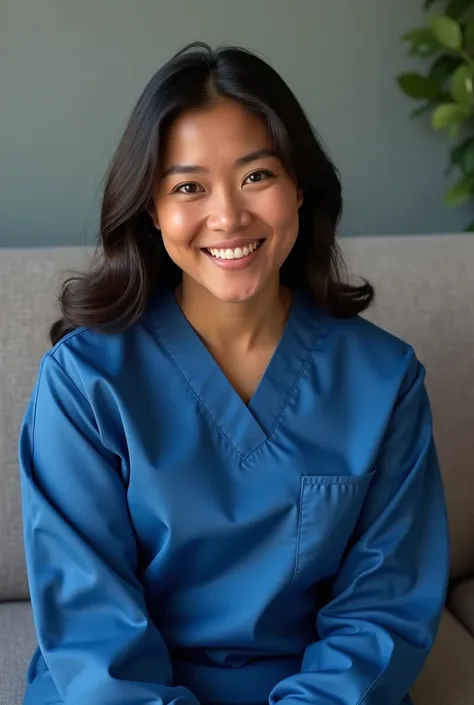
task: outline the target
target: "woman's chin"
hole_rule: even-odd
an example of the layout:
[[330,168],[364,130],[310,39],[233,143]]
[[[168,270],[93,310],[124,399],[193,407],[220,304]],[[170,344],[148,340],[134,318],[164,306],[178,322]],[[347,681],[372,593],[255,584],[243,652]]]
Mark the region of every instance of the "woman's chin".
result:
[[229,286],[213,286],[206,287],[211,294],[220,301],[224,303],[235,303],[235,304],[247,302],[257,296],[261,288],[261,287],[256,284],[251,285],[241,286],[235,285]]

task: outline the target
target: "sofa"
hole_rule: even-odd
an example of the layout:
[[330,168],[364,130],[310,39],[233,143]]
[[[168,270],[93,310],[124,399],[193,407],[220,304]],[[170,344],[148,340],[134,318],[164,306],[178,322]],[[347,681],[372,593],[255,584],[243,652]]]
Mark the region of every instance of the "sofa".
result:
[[[474,235],[440,235],[436,236],[364,237],[340,240],[351,272],[370,278],[376,287],[377,300],[367,317],[410,342],[427,368],[427,382],[434,410],[435,432],[445,482],[452,544],[451,587],[436,643],[421,676],[411,692],[415,705],[474,705],[474,267]],[[19,482],[17,462],[17,440],[19,425],[37,373],[40,357],[48,348],[48,329],[57,314],[55,299],[61,272],[84,267],[90,254],[83,248],[0,249],[0,705],[21,705],[27,666],[36,645],[23,556]]]

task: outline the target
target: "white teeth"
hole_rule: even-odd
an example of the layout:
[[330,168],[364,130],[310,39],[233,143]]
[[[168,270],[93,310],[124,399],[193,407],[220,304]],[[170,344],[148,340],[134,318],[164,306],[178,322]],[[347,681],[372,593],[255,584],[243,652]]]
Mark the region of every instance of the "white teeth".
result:
[[234,249],[222,249],[208,248],[208,250],[213,257],[232,260],[233,259],[240,259],[247,256],[257,249],[260,243],[259,241],[255,241],[249,245],[242,248],[238,247]]

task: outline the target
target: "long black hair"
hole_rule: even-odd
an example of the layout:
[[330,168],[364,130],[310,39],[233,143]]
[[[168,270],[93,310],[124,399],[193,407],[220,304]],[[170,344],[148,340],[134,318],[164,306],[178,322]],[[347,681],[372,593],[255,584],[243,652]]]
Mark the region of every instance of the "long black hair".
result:
[[148,211],[160,171],[160,156],[168,127],[183,111],[207,107],[220,97],[237,101],[264,120],[275,148],[288,172],[294,177],[304,196],[304,201],[299,210],[299,229],[296,243],[280,272],[282,284],[305,289],[319,304],[336,317],[352,317],[364,311],[373,300],[374,290],[367,281],[355,286],[346,280],[343,260],[336,239],[336,231],[342,209],[341,186],[338,173],[328,157],[297,99],[277,72],[263,60],[249,51],[236,47],[223,47],[214,51],[205,43],[193,43],[176,53],[150,80],[133,111],[109,168],[102,202],[99,243],[90,270],[68,278],[61,287],[59,302],[62,318],[52,325],[50,335],[53,345],[67,333],[83,325],[106,333],[126,329],[141,316],[156,287],[178,286],[182,273],[165,251],[160,233],[155,229]]

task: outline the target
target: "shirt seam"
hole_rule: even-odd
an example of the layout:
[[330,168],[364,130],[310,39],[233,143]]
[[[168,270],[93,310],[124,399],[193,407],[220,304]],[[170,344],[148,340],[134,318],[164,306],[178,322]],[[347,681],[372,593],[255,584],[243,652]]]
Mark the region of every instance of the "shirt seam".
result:
[[[289,402],[295,391],[311,360],[314,347],[314,345],[310,350],[298,375],[288,394],[276,419],[271,429],[268,439],[272,439],[275,432],[279,422],[287,407]],[[315,346],[319,338],[319,336],[314,344]]]
[[298,529],[296,546],[295,561],[295,566],[292,578],[289,585],[289,590],[294,584],[299,571],[300,557],[300,548],[301,536],[302,524],[303,506],[304,484],[305,483],[301,482],[300,493],[299,511],[298,524]]
[[152,333],[163,351],[179,375],[198,403],[199,406],[206,415],[212,422],[214,426],[219,433],[226,441],[234,451],[241,461],[245,460],[244,456],[240,453],[228,437],[221,428],[207,407],[197,394],[167,349],[154,329],[146,326],[148,330]]
[[383,670],[378,676],[367,688],[360,699],[358,700],[356,705],[364,705],[364,701],[366,697],[378,682],[383,676],[387,670],[389,665],[387,662]]
[[363,482],[372,478],[375,474],[375,470],[370,470],[372,471],[362,473],[361,475],[357,475],[345,477],[332,476],[324,476],[318,477],[310,475],[305,475],[303,478],[303,483],[307,486],[311,487],[332,486],[341,486],[354,487]]
[[311,348],[303,365],[301,370],[291,388],[287,396],[282,404],[281,409],[272,426],[268,435],[258,446],[245,456],[242,456],[243,462],[245,463],[266,444],[274,439],[274,436],[281,418],[287,409],[289,402],[295,391],[305,371],[309,364],[312,357],[313,348]]
[[46,354],[50,357],[71,383],[78,392],[83,398],[91,409],[92,411],[92,408],[89,400],[82,390],[81,390],[77,384],[71,377],[67,372],[63,366],[56,358],[53,353]]
[[274,440],[278,425],[288,406],[289,402],[300,382],[300,381],[309,365],[313,360],[313,353],[322,339],[327,336],[328,331],[321,327],[320,327],[316,336],[310,347],[307,356],[297,377],[282,406],[280,411],[275,420],[271,428],[269,435],[254,449],[250,453],[243,457],[243,463],[248,460],[261,448],[270,441]]
[[[70,340],[81,334],[91,330],[90,328],[86,327],[80,327],[76,330],[72,331],[57,342],[55,346],[45,355],[51,357],[59,364],[60,364],[54,356],[55,352],[64,345]],[[63,369],[61,365],[61,369]]]

